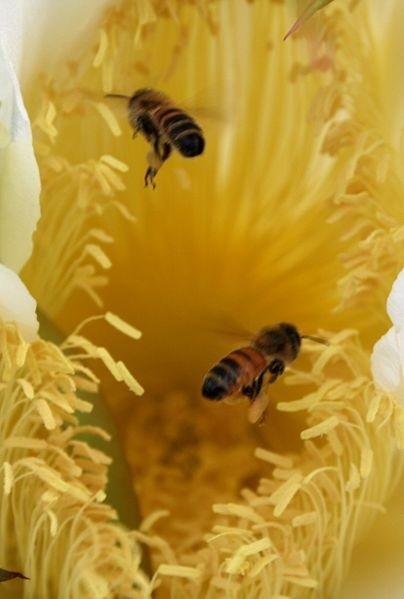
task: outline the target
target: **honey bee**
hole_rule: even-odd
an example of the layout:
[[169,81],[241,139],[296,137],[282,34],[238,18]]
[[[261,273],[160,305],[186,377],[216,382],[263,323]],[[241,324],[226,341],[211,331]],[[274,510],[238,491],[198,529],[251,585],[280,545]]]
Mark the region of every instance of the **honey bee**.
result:
[[143,88],[134,92],[132,96],[126,96],[119,94],[108,94],[107,97],[122,98],[128,100],[128,120],[134,131],[133,138],[140,132],[152,146],[152,150],[147,156],[149,166],[146,171],[144,180],[146,186],[151,185],[154,189],[155,185],[154,180],[160,168],[169,157],[174,148],[183,156],[189,158],[200,155],[204,150],[205,142],[202,130],[195,120],[185,112],[174,105],[170,99],[163,93],[149,88]]
[[285,367],[296,359],[300,351],[302,339],[306,338],[326,345],[326,341],[321,338],[300,334],[294,325],[286,323],[280,323],[273,326],[265,327],[252,339],[250,345],[234,350],[212,367],[204,378],[202,386],[202,395],[209,400],[218,401],[237,394],[244,395],[254,403],[261,390],[265,374],[269,374],[268,384],[273,383],[284,373]]

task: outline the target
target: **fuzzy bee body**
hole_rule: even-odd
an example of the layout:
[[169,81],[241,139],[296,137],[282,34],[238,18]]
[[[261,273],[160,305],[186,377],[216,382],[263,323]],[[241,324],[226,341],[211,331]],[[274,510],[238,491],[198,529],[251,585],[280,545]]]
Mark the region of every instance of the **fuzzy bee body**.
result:
[[281,323],[274,326],[263,328],[252,341],[250,346],[244,347],[233,351],[215,365],[205,376],[202,387],[202,394],[205,398],[216,401],[235,394],[240,393],[254,400],[258,395],[261,389],[264,375],[267,371],[270,376],[269,382],[273,383],[284,371],[286,365],[296,359],[300,349],[302,338],[294,325]]
[[194,157],[199,155],[203,152],[205,144],[201,128],[197,124],[191,117],[181,110],[168,105],[163,105],[154,110],[149,111],[149,116],[155,127],[155,131],[158,130],[161,136],[163,136],[185,157]]
[[195,120],[184,111],[174,106],[169,98],[160,92],[146,88],[137,91],[129,98],[128,107],[130,124],[134,130],[134,134],[141,133],[152,146],[152,151],[148,156],[149,166],[145,175],[145,184],[154,186],[154,178],[164,162],[169,158],[173,148],[177,150],[183,157],[190,158],[200,155],[204,150],[205,142],[202,130]]
[[268,363],[266,357],[250,345],[233,351],[223,358],[208,372],[203,381],[202,392],[203,396],[212,400],[220,400],[228,396],[233,395],[240,391],[258,377],[262,371],[266,368]]

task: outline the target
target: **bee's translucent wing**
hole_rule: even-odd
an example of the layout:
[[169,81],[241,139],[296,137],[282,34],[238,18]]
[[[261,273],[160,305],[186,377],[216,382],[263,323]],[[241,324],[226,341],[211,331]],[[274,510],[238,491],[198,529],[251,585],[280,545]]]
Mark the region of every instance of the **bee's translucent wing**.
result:
[[301,335],[301,338],[310,340],[316,343],[328,346],[329,345],[329,341],[325,338],[319,336],[313,335]]
[[233,97],[227,101],[225,98],[219,96],[216,89],[213,86],[200,89],[186,95],[185,98],[177,98],[178,104],[181,108],[196,120],[204,122],[210,122],[214,124],[227,124],[230,120],[233,113],[232,109],[234,101]]
[[238,331],[222,328],[212,328],[209,330],[213,333],[226,338],[241,342],[250,342],[254,336],[253,334],[242,331]]
[[214,123],[223,123],[228,122],[229,118],[225,111],[222,108],[205,105],[200,105],[196,106],[191,104],[187,105],[183,105],[185,111],[197,121],[210,121]]
[[117,93],[108,93],[103,97],[110,99],[114,99],[123,100],[127,103],[130,99],[131,97],[132,96],[123,94]]
[[120,94],[114,94],[109,96],[105,95],[101,93],[93,93],[92,103],[110,130],[112,134],[116,137],[120,136],[128,124],[128,99],[124,96]]
[[221,315],[214,318],[210,317],[205,329],[216,335],[241,342],[250,342],[255,337],[255,333],[242,325],[236,319],[229,315]]
[[[231,110],[227,107],[219,102],[217,96],[213,91],[205,90],[201,90],[188,95],[185,99],[176,95],[168,90],[153,86],[153,90],[157,92],[161,91],[162,95],[171,101],[172,105],[181,109],[197,121],[210,121],[216,123],[224,123],[228,121]],[[102,101],[106,103],[117,115],[121,115],[127,117],[127,112],[128,102],[132,94],[116,92],[111,92],[103,96]]]
[[109,93],[102,96],[101,100],[118,118],[123,119],[128,119],[128,103],[131,96],[119,93]]

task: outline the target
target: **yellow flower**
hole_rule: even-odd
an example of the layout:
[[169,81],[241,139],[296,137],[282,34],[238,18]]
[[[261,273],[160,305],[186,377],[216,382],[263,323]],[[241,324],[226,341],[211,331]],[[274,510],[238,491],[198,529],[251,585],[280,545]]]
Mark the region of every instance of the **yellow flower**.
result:
[[[100,24],[34,85],[27,78],[26,95],[43,186],[42,217],[24,276],[42,311],[70,336],[61,349],[40,340],[25,348],[27,358],[20,373],[21,342],[13,325],[2,326],[6,386],[0,388],[5,404],[4,439],[24,439],[5,463],[3,501],[10,513],[7,530],[19,530],[9,566],[31,577],[32,583],[17,581],[29,596],[148,596],[156,584],[170,585],[173,597],[277,597],[340,596],[354,550],[379,512],[384,510],[402,472],[403,411],[393,391],[374,384],[370,360],[373,344],[386,328],[385,302],[392,283],[404,264],[402,192],[402,127],[399,44],[403,8],[392,0],[384,10],[367,3],[334,2],[314,16],[310,27],[284,42],[283,36],[297,14],[285,3],[237,0],[222,2],[166,0],[126,0],[110,4]],[[329,347],[306,343],[300,356],[278,384],[264,391],[270,396],[267,424],[259,428],[248,423],[245,405],[212,404],[200,398],[201,378],[213,362],[237,345],[219,333],[234,321],[251,330],[278,321],[293,321],[301,331],[326,336]],[[190,161],[173,154],[158,174],[156,190],[143,188],[147,143],[132,139],[128,123],[118,117],[103,96],[107,93],[127,93],[146,85],[162,89],[179,104],[196,97],[215,118],[201,119],[207,143],[205,155]],[[145,521],[133,535],[108,522],[112,509],[102,503],[107,461],[87,445],[72,456],[70,438],[82,431],[72,412],[86,409],[72,387],[92,389],[101,377],[103,394],[118,426],[120,442],[131,467]],[[10,474],[22,466],[33,471],[34,507]],[[128,337],[113,334],[103,318],[88,322],[85,333],[71,333],[75,326],[95,312],[94,304],[109,310],[105,319]],[[137,540],[149,546],[152,559],[151,580],[141,571]],[[100,357],[116,378],[86,369],[86,358]],[[130,397],[121,379],[134,391],[141,392],[132,372],[146,389],[145,398]],[[23,416],[15,421],[14,402],[20,401]],[[134,344],[137,334],[125,321],[142,329],[143,338]],[[42,553],[34,552],[34,539],[40,534]],[[82,451],[91,465],[85,474],[82,469]],[[46,396],[36,379],[50,382]],[[43,570],[44,558],[51,556],[52,570]],[[37,525],[38,509],[45,500],[44,515]],[[110,356],[124,357],[126,367]]]
[[[82,337],[69,337],[62,346],[63,352],[53,344],[39,339],[36,302],[16,273],[28,259],[32,248],[32,237],[39,215],[39,174],[32,143],[30,123],[23,102],[18,79],[24,80],[22,64],[33,63],[28,75],[34,78],[35,51],[30,43],[31,54],[24,57],[24,24],[32,27],[31,11],[39,8],[7,1],[0,6],[0,259],[0,412],[1,531],[0,566],[1,596],[50,597],[108,596],[112,592],[150,596],[150,585],[139,567],[141,558],[139,547],[133,536],[116,523],[117,512],[105,502],[106,470],[111,458],[87,443],[84,434],[108,440],[110,436],[98,426],[79,424],[76,415],[91,412],[94,406],[76,395],[76,389],[88,392],[97,389],[98,379],[82,362],[85,355],[101,358],[132,391],[141,393],[142,389],[120,361],[114,362],[106,350],[94,347]],[[141,334],[108,312],[104,317],[112,326],[135,339]],[[126,495],[132,497],[131,487],[126,485]],[[75,360],[78,349],[82,355],[79,363]],[[49,334],[42,321],[42,333]],[[132,514],[137,509],[132,501]],[[138,521],[132,517],[132,525]]]

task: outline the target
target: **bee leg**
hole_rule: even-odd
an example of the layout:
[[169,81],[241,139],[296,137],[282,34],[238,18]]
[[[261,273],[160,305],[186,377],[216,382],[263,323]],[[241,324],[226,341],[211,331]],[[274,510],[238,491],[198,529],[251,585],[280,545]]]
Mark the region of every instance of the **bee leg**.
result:
[[253,387],[251,386],[246,386],[242,388],[241,392],[242,394],[250,399],[252,398],[253,391]]
[[241,393],[250,399],[254,398],[253,397],[254,391],[254,386],[253,384],[251,385],[245,386],[242,388]]
[[270,399],[266,393],[260,394],[265,374],[267,370],[270,374],[269,383],[274,383],[277,378],[285,371],[285,363],[279,359],[274,359],[268,366],[253,382],[251,386],[251,392],[249,396],[251,400],[251,404],[249,410],[249,421],[260,426],[265,424],[267,413],[267,407]]
[[265,409],[262,413],[257,422],[258,426],[262,426],[266,423],[267,417],[267,409]]
[[258,391],[257,395],[252,399],[248,411],[248,419],[250,423],[260,425],[264,424],[267,410],[270,399],[267,393],[260,393],[260,390],[262,382],[255,385],[255,387]]
[[153,150],[147,154],[147,160],[149,165],[145,175],[145,184],[146,188],[149,184],[155,189],[155,184],[154,180],[163,162],[160,157],[155,150]]
[[256,399],[260,392],[262,387],[264,374],[265,370],[254,380],[253,385],[253,394],[251,399],[254,400]]
[[151,166],[150,165],[146,171],[144,180],[145,182],[145,187],[149,187],[149,183],[154,190],[156,186],[154,180],[154,179],[158,171],[153,167]]
[[142,114],[138,116],[134,125],[134,132],[132,137],[135,137],[140,131],[144,135],[149,142],[151,142],[158,137],[158,131],[155,126],[153,122],[148,115]]
[[262,387],[263,379],[265,371],[263,371],[252,383],[251,385],[243,387],[242,390],[242,394],[249,398],[252,401],[254,401],[260,392]]
[[135,139],[138,135],[139,133],[143,132],[143,129],[140,121],[138,120],[137,119],[136,124],[133,125],[132,139]]
[[138,133],[142,133],[146,137],[147,141],[151,143],[153,150],[147,154],[148,167],[146,171],[144,180],[146,188],[150,184],[154,189],[155,187],[154,179],[163,161],[160,156],[160,136],[158,131],[153,122],[147,114],[142,114],[137,117],[132,136],[134,138]]
[[153,188],[155,187],[154,179],[163,164],[168,158],[171,154],[172,148],[170,144],[166,142],[161,142],[160,136],[156,135],[154,141],[153,146],[153,150],[147,156],[149,166],[146,172],[145,179],[145,186],[147,187],[150,183]]
[[162,162],[166,161],[169,157],[172,151],[172,148],[170,144],[171,143],[163,142],[159,148],[159,156]]
[[251,385],[246,386],[242,388],[242,394],[248,397],[252,402],[256,399],[259,394],[261,390],[265,373],[268,371],[271,375],[269,381],[270,384],[275,382],[278,377],[283,373],[285,369],[285,365],[283,361],[279,359],[274,359],[268,366],[257,378],[255,378]]
[[274,383],[279,376],[282,375],[285,369],[285,364],[282,360],[275,358],[275,359],[271,361],[267,368],[267,370],[271,375],[269,382],[270,384]]

